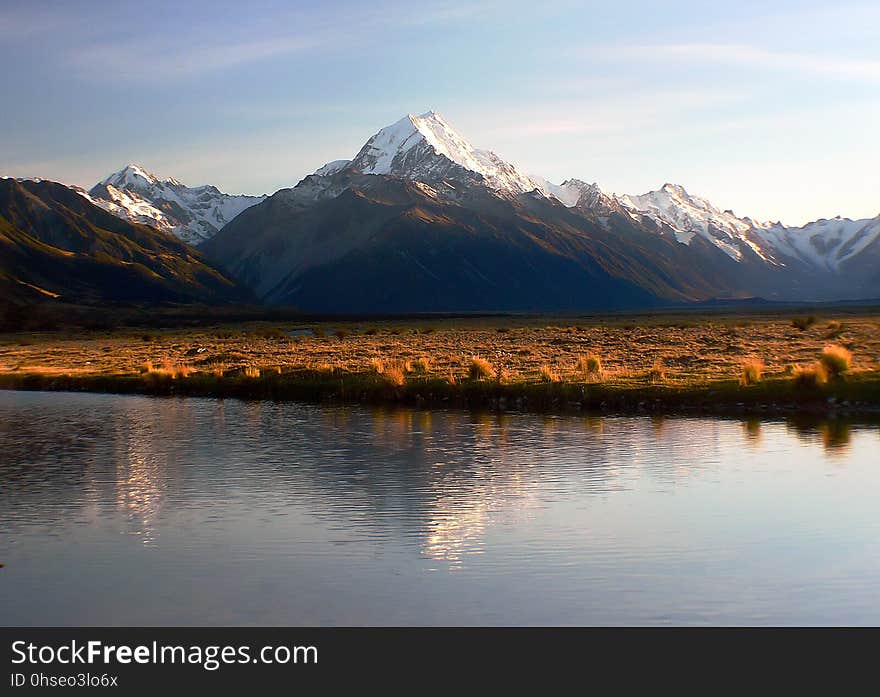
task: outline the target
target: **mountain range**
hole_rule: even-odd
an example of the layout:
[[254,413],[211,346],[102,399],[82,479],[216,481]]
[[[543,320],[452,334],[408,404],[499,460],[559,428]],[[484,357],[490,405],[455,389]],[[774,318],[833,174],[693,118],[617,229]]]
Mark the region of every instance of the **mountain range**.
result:
[[351,160],[337,160],[243,212],[201,248],[268,301],[323,310],[372,308],[381,311],[515,309],[540,311],[627,307],[758,296],[778,300],[812,301],[880,297],[880,218],[854,221],[846,219],[820,220],[798,229],[739,217],[670,183],[641,196],[605,192],[597,184],[571,179],[558,185],[523,172],[490,151],[476,149],[435,111],[417,116],[410,115],[374,134]]
[[137,165],[129,165],[86,190],[76,189],[82,199],[130,223],[143,223],[197,247],[202,256],[252,290],[263,302],[322,312],[515,311],[566,311],[644,307],[711,300],[760,297],[790,302],[880,298],[880,219],[822,219],[797,228],[737,216],[671,183],[641,195],[614,194],[586,181],[571,178],[558,185],[523,171],[490,151],[475,148],[436,112],[408,116],[376,132],[352,158],[330,162],[292,186],[269,196],[229,196],[212,186],[188,187],[174,179],[162,179]]

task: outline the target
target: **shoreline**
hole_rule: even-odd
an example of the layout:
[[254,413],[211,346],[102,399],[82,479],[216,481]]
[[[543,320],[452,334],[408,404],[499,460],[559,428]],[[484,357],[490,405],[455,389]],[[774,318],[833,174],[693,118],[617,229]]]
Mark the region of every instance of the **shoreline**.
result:
[[784,417],[797,416],[827,418],[880,417],[880,372],[850,375],[821,385],[802,386],[790,378],[772,378],[747,387],[731,380],[689,386],[649,385],[642,387],[610,387],[601,383],[506,383],[482,379],[464,380],[453,384],[433,378],[412,378],[400,386],[372,373],[322,374],[313,370],[281,374],[271,373],[255,377],[237,375],[220,377],[206,374],[183,376],[149,374],[137,375],[51,375],[35,373],[0,374],[0,390],[128,394],[164,397],[172,396],[333,404],[352,404],[412,407],[423,409],[460,409],[493,412],[612,415],[687,415]]

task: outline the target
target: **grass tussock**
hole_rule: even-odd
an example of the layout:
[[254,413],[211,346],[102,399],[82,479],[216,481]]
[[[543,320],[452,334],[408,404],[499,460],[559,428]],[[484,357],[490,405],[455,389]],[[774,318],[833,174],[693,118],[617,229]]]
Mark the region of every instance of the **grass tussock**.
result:
[[475,356],[470,360],[469,371],[469,377],[474,380],[491,379],[496,378],[496,372],[487,359]]
[[249,365],[244,368],[243,373],[245,377],[252,379],[257,379],[261,377],[261,371],[259,367]]
[[828,324],[826,332],[822,337],[826,340],[834,340],[839,338],[844,333],[845,329],[844,325],[838,321],[833,321]]
[[141,372],[153,378],[159,378],[182,379],[189,377],[194,371],[192,367],[187,365],[173,362],[169,360],[164,360],[161,366],[157,367],[151,362],[145,363]]
[[583,356],[579,356],[576,365],[576,370],[583,375],[587,377],[597,377],[601,376],[603,369],[601,358],[596,353]]
[[849,371],[852,365],[852,353],[844,347],[836,344],[825,346],[819,360],[826,371],[829,377],[838,377]]
[[393,362],[392,364],[386,365],[382,374],[383,378],[391,385],[397,387],[402,387],[406,381],[406,372],[404,364],[401,362]]
[[416,360],[413,364],[413,372],[423,375],[428,374],[431,370],[431,362],[429,358],[423,356]]
[[743,363],[740,379],[741,386],[748,386],[757,384],[761,381],[765,367],[763,361],[759,359],[749,359]]
[[648,372],[648,378],[651,383],[661,383],[666,381],[667,377],[666,370],[661,361],[658,358],[654,363]]
[[793,377],[795,385],[800,388],[814,389],[828,383],[828,374],[824,366],[821,362],[817,362],[810,365],[804,366],[795,366],[793,372]]
[[551,367],[546,364],[542,364],[539,369],[539,374],[542,382],[549,383],[555,383],[561,381],[557,373],[553,371]]
[[817,319],[814,315],[804,316],[796,317],[791,320],[791,326],[801,331],[804,331],[816,323]]

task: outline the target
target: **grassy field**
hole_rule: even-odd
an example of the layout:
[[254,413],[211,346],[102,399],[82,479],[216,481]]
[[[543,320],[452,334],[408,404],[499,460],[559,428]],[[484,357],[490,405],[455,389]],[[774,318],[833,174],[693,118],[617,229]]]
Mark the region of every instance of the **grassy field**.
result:
[[0,387],[233,396],[255,398],[392,402],[535,410],[590,409],[626,411],[703,411],[880,410],[880,312],[842,310],[821,315],[791,314],[673,314],[566,318],[509,317],[333,323],[255,322],[188,329],[90,331],[73,333],[11,333],[0,335]]

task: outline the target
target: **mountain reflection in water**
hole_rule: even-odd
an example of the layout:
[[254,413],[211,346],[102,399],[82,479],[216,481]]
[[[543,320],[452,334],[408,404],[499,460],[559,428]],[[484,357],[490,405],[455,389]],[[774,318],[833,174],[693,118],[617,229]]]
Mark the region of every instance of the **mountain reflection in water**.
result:
[[8,624],[246,623],[285,624],[574,624],[880,622],[871,584],[880,580],[880,516],[870,494],[880,482],[877,427],[834,421],[742,421],[705,418],[558,416],[397,410],[274,403],[50,393],[0,393],[0,562],[0,595]]

